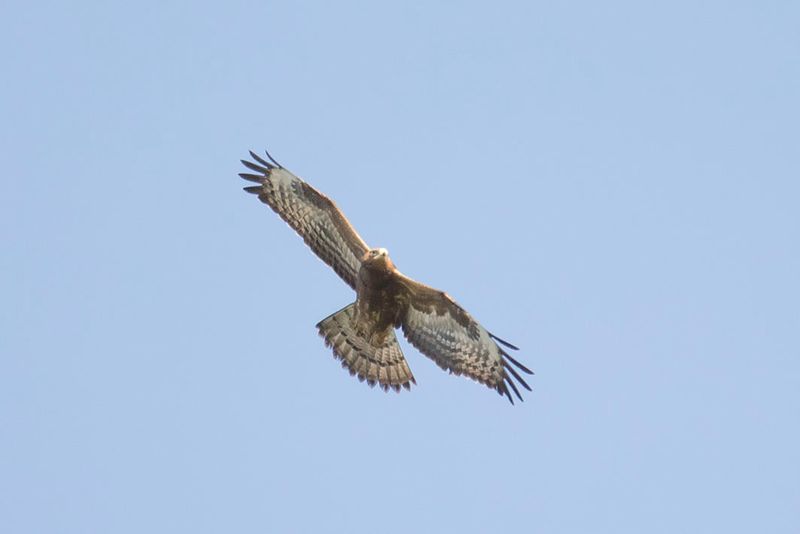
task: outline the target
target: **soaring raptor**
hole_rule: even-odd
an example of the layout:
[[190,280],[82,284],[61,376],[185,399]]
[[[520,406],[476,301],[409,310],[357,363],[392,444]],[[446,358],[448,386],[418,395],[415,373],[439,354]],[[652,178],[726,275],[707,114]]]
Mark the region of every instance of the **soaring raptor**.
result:
[[369,248],[332,200],[281,166],[267,153],[268,162],[251,151],[254,162],[242,160],[244,166],[257,174],[239,173],[240,177],[259,185],[243,188],[268,205],[302,237],[306,244],[356,292],[356,301],[324,319],[316,325],[325,342],[348,371],[373,387],[377,382],[384,390],[406,388],[416,382],[402,353],[394,331],[399,327],[409,342],[445,370],[457,375],[464,375],[497,391],[514,403],[509,388],[522,400],[514,379],[527,390],[532,390],[514,367],[531,375],[530,370],[510,356],[504,348],[518,349],[489,332],[447,294],[411,279],[398,271],[385,248]]

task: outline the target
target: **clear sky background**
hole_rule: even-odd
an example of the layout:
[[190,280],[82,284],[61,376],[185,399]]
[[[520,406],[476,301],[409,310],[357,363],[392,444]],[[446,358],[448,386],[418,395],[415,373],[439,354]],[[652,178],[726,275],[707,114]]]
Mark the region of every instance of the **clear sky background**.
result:
[[[12,3],[2,6],[0,110],[0,531],[5,533],[522,532],[563,533],[800,532],[800,4],[793,2],[300,2]],[[266,146],[280,162],[335,199],[370,245],[387,247],[402,272],[450,293],[488,328],[522,348],[518,358],[537,372],[525,402],[514,407],[487,388],[445,373],[402,341],[419,386],[399,395],[368,388],[340,368],[313,328],[317,321],[352,301],[354,295],[273,212],[242,191],[239,159]]]

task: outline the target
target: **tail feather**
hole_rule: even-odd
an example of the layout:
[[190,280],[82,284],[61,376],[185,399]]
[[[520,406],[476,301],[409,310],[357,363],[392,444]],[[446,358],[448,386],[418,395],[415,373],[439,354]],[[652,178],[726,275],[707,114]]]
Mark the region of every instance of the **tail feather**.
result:
[[385,390],[392,388],[399,392],[402,387],[410,389],[410,383],[416,383],[400,348],[393,329],[389,330],[380,342],[370,341],[359,334],[353,324],[355,304],[351,304],[319,322],[317,327],[327,346],[331,348],[335,357],[341,361],[343,367],[362,381],[366,380],[371,387],[378,383]]

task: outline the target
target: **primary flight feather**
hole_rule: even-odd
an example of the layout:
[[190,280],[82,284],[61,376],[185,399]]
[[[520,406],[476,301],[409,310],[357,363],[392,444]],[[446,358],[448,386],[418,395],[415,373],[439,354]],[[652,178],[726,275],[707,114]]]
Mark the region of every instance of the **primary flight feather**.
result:
[[416,383],[395,336],[395,329],[399,327],[410,343],[444,369],[454,374],[467,376],[493,389],[514,403],[510,390],[522,401],[516,382],[527,390],[532,390],[517,370],[532,375],[529,369],[510,356],[504,348],[518,349],[488,332],[447,294],[411,279],[397,271],[385,248],[369,248],[333,201],[281,166],[267,153],[268,161],[250,151],[253,161],[241,160],[253,173],[239,173],[240,177],[260,185],[244,188],[270,207],[300,235],[313,252],[332,268],[356,293],[356,301],[317,323],[320,335],[349,372],[372,385],[378,384],[384,389],[410,389],[411,383]]

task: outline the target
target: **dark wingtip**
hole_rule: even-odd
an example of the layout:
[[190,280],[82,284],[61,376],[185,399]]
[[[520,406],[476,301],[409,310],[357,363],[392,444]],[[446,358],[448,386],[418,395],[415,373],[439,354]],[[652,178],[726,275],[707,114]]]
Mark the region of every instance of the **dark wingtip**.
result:
[[521,401],[519,402],[524,402],[524,401],[518,389],[512,380],[506,377],[506,381],[508,385],[510,385],[518,399]]
[[[519,381],[522,386],[529,391],[532,391],[531,387],[527,383],[518,373],[516,370],[505,362],[504,361],[504,366],[511,374],[517,381]],[[507,378],[512,385],[513,387],[513,382]]]
[[265,152],[270,161],[275,164],[278,168],[283,169],[284,167],[273,158],[265,148]]
[[249,153],[251,157],[269,169],[274,169],[275,167],[273,164],[265,160],[251,150],[250,149]]
[[257,183],[263,183],[264,179],[264,175],[257,175],[246,173],[239,173],[238,176],[246,180]]
[[490,332],[488,332],[489,336],[496,341],[509,348],[513,350],[518,350],[520,349],[516,346],[498,337]]
[[247,160],[240,160],[241,163],[246,167],[252,170],[262,174],[265,176],[268,176],[273,167],[272,166],[268,167],[263,167]]
[[502,383],[497,389],[498,393],[502,396],[505,395],[508,399],[512,406],[513,405],[515,404],[513,398],[510,393],[508,388],[505,383]]
[[262,191],[264,189],[260,186],[247,186],[249,187],[244,187],[243,190],[251,194],[259,195]]
[[521,370],[526,373],[532,375],[534,374],[534,372],[509,355],[509,354],[501,349],[501,355],[509,361],[515,365]]

